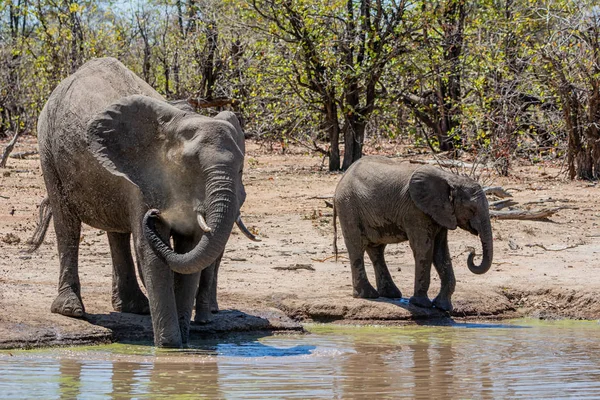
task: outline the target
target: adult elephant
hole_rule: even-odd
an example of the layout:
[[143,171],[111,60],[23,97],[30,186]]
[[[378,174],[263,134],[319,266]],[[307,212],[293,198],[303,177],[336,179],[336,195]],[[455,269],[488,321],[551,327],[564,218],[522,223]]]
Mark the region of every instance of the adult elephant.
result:
[[[337,185],[334,198],[334,238],[336,234],[335,221],[338,214],[351,265],[354,298],[376,298],[380,296],[399,299],[402,295],[392,279],[384,260],[384,250],[387,244],[409,241],[415,260],[415,272],[414,293],[408,302],[423,307],[435,307],[448,311],[452,310],[451,297],[455,289],[455,280],[447,240],[448,231],[460,227],[480,237],[483,250],[482,262],[479,266],[473,263],[474,251],[468,256],[467,263],[469,270],[478,275],[488,271],[492,264],[493,254],[493,240],[487,200],[479,184],[472,179],[447,172],[434,167],[404,162],[396,162],[384,157],[372,156],[363,158],[351,166]],[[442,289],[432,303],[428,297],[432,261],[440,277]],[[377,290],[369,283],[364,266],[364,254],[366,250],[374,266]]]
[[78,270],[78,255],[81,224],[85,223],[107,232],[114,269],[113,305],[116,297],[122,311],[145,312],[147,304],[135,277],[129,239],[132,234],[139,268],[147,290],[156,346],[178,347],[187,342],[192,310],[202,271],[213,264],[223,252],[234,222],[239,220],[239,211],[246,197],[242,182],[243,154],[237,129],[227,118],[207,118],[168,104],[157,92],[114,58],[101,58],[85,63],[77,72],[60,83],[51,95],[40,115],[38,123],[39,153],[57,240],[60,263],[59,292],[51,307],[52,312],[79,318],[84,314]]

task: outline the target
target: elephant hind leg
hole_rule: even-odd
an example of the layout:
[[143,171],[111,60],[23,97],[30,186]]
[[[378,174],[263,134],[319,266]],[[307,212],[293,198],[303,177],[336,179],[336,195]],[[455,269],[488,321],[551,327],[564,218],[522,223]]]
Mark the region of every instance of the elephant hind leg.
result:
[[373,245],[367,247],[366,251],[374,266],[376,280],[377,290],[380,296],[388,298],[401,298],[402,296],[401,292],[394,283],[385,261],[384,255],[385,245]]
[[364,252],[348,249],[351,266],[353,289],[353,297],[360,298],[370,299],[379,297],[379,293],[370,283],[367,276],[364,264]]
[[142,314],[150,314],[150,309],[148,300],[141,290],[138,283],[135,272],[135,266],[131,252],[130,240],[131,234],[127,233],[123,233],[107,232],[113,265],[112,305],[115,311]]
[[198,290],[196,297],[194,322],[201,324],[205,324],[211,320],[213,313],[218,313],[217,292],[217,280],[218,270],[223,254],[222,252],[212,265],[202,271],[201,274]]
[[58,295],[53,302],[51,306],[51,312],[60,314],[71,317],[83,317],[85,310],[81,296],[81,286],[78,274],[78,256],[81,227],[81,222],[77,216],[69,210],[63,201],[53,201],[51,196],[51,204],[54,216],[54,226],[56,234],[60,265]]

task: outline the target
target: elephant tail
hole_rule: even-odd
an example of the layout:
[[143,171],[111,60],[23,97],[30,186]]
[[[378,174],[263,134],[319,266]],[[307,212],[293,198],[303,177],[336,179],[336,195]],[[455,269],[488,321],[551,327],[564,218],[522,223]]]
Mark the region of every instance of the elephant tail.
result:
[[25,252],[31,253],[38,249],[43,242],[45,236],[52,216],[52,209],[50,205],[49,198],[47,197],[42,200],[39,206],[39,215],[38,224],[31,238],[27,242],[30,246]]
[[337,262],[338,260],[338,256],[337,237],[337,221],[336,223],[337,218],[337,214],[335,204],[335,199],[333,202],[333,249],[335,257],[335,261]]

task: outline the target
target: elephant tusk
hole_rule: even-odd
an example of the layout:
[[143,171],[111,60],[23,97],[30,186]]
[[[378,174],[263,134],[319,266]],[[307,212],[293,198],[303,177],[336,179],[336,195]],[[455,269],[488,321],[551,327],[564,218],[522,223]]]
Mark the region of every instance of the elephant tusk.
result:
[[212,230],[208,225],[205,220],[202,214],[201,213],[197,213],[197,221],[200,227],[203,231],[207,233],[212,231]]
[[245,225],[242,220],[241,215],[238,215],[237,220],[236,218],[236,223],[241,232],[249,239],[253,241],[258,242],[262,241],[260,238],[251,233]]

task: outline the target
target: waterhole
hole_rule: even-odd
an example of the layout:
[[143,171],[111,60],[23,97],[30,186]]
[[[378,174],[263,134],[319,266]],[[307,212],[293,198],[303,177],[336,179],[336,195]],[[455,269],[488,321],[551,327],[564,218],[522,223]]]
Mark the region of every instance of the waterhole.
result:
[[277,336],[256,335],[239,338],[192,342],[190,348],[176,351],[159,349],[145,343],[0,352],[0,397],[20,399],[31,398],[271,398],[435,398],[597,398],[600,394],[600,325],[596,322],[559,321],[542,323],[534,320],[520,320],[501,324],[478,324],[454,323],[443,326],[412,326],[408,327],[308,325],[309,334]]

